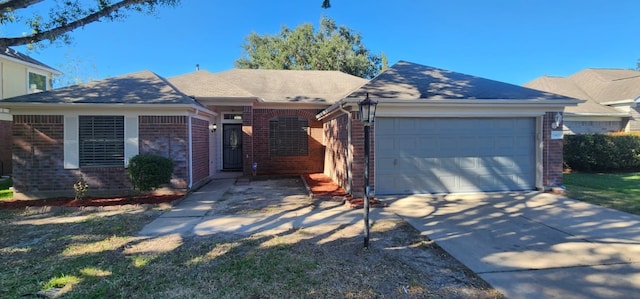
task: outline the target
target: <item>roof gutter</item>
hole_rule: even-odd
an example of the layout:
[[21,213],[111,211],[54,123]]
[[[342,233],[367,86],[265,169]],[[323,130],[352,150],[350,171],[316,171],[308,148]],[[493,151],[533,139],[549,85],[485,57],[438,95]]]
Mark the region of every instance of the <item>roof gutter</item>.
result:
[[631,117],[631,115],[630,114],[621,112],[622,113],[578,113],[564,112],[565,117],[566,116],[591,116],[610,117]]
[[211,100],[216,102],[211,104],[219,105],[230,105],[241,106],[242,104],[259,103],[263,103],[266,101],[262,98],[253,96],[247,97],[232,97],[198,96],[193,96],[194,99],[204,105]]
[[638,103],[640,100],[640,96],[639,96],[635,98],[631,104],[631,108],[636,108],[638,104]]
[[351,111],[345,110],[343,106],[339,104],[338,110],[345,114],[348,120],[347,131],[347,139],[348,137],[347,146],[347,162],[348,160],[347,167],[347,184],[345,192],[350,195],[352,192],[353,179],[352,170],[353,152],[351,148],[352,140],[352,122]]
[[326,108],[316,115],[317,120],[321,120],[325,118],[336,111],[336,110],[340,111],[344,111],[343,106],[345,104],[345,100],[343,99],[339,101]]
[[[507,107],[528,108],[539,108],[541,107],[555,109],[562,109],[567,106],[575,106],[580,103],[586,102],[585,100],[571,99],[561,98],[563,99],[524,99],[520,100],[508,99],[457,99],[453,100],[447,99],[393,99],[383,98],[380,102],[382,106],[390,108],[402,108],[406,109],[411,108],[425,107],[444,108],[468,108],[472,106],[486,108],[503,108]],[[321,120],[331,114],[342,109],[346,106],[356,106],[361,99],[355,98],[346,98],[337,102],[316,115],[317,120]]]
[[[382,98],[381,102],[385,104],[407,105],[424,106],[442,106],[475,105],[519,105],[523,106],[532,105],[545,105],[568,106],[575,106],[580,103],[586,102],[585,100],[561,98],[557,99],[394,99]],[[351,98],[344,99],[345,103],[356,104],[363,99]]]
[[33,107],[44,108],[44,107],[69,109],[70,107],[79,108],[111,107],[143,108],[151,108],[149,107],[158,108],[191,108],[212,114],[216,116],[217,113],[205,107],[192,104],[171,104],[149,103],[140,104],[138,103],[75,103],[71,102],[57,103],[29,102],[12,102],[0,100],[0,107],[5,108],[22,108]]

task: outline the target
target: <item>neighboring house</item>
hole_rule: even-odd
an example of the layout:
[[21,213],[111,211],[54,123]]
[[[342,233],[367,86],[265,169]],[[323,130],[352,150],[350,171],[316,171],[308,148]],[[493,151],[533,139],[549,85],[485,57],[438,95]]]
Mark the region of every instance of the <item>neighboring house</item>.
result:
[[[374,194],[440,193],[545,189],[562,184],[562,142],[557,120],[565,106],[578,104],[579,100],[504,83],[401,61],[370,81],[335,71],[246,70],[236,69],[219,73],[198,71],[165,80],[150,72],[143,72],[35,95],[22,96],[0,102],[0,107],[9,107],[14,115],[14,143],[17,149],[15,178],[17,193],[26,196],[41,196],[42,191],[68,191],[81,174],[89,180],[90,190],[125,189],[129,186],[125,173],[127,159],[138,153],[154,152],[178,160],[173,183],[174,187],[192,189],[220,171],[242,171],[245,175],[323,173],[357,196],[363,193],[364,140],[363,125],[359,120],[357,105],[367,94],[379,102],[376,121],[372,129],[371,171],[370,182]],[[115,140],[125,145],[116,152],[106,144]],[[118,136],[103,141],[102,131]],[[107,148],[99,152],[89,146]],[[118,124],[107,126],[104,121]]]
[[[3,99],[31,93],[43,91],[51,89],[51,81],[54,74],[61,74],[59,71],[13,49],[0,47],[0,100]],[[12,169],[11,138],[11,128],[12,118],[9,110],[0,108],[0,175],[5,175],[10,174]]]
[[564,120],[564,132],[571,134],[594,133],[621,132],[640,131],[640,111],[637,105],[640,98],[640,72],[632,70],[618,69],[593,69],[589,68],[567,77],[557,77],[543,76],[523,85],[531,88],[563,95],[574,98],[586,100],[574,107],[567,107]]

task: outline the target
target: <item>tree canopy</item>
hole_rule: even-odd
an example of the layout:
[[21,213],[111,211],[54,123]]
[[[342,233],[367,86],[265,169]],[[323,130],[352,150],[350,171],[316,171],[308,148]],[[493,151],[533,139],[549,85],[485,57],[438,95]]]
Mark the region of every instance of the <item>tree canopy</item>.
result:
[[[126,13],[130,11],[146,13],[153,13],[158,6],[174,6],[180,3],[180,0],[124,0],[113,2],[109,0],[67,0],[63,1],[31,0],[0,0],[0,25],[5,26],[9,24],[21,24],[29,28],[30,32],[19,36],[6,36],[0,31],[0,47],[4,47],[34,44],[47,40],[53,42],[59,40],[68,42],[70,38],[69,33],[74,30],[94,22],[105,20],[114,20],[126,17]],[[48,16],[26,9],[33,8],[38,4],[49,4]]]
[[260,35],[254,32],[247,36],[243,45],[244,56],[235,61],[235,66],[239,68],[260,69],[314,70],[337,70],[364,78],[373,78],[381,69],[381,56],[372,54],[363,44],[361,35],[344,26],[337,26],[332,19],[323,17],[320,22],[320,28],[316,31],[313,25],[307,23],[300,25],[294,29],[283,26],[281,31],[276,35]]

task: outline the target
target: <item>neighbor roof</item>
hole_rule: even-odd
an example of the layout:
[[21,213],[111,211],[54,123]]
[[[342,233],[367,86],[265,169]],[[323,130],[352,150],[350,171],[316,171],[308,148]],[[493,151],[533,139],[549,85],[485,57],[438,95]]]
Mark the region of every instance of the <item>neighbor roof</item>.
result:
[[24,63],[31,65],[35,67],[41,68],[56,74],[61,74],[61,72],[39,61],[17,51],[13,49],[0,47],[0,56],[3,56],[8,59]]
[[535,79],[525,84],[524,86],[544,91],[556,93],[586,100],[586,102],[574,107],[567,107],[566,112],[580,114],[591,114],[618,115],[623,114],[619,110],[605,105],[601,105],[602,103],[626,100],[633,100],[640,95],[640,72],[631,70],[619,69],[597,69],[589,68],[566,77],[561,77],[543,76]]
[[350,98],[363,98],[366,92],[381,99],[416,100],[422,99],[439,100],[455,99],[496,100],[529,100],[533,99],[550,100],[572,100],[572,98],[497,81],[460,73],[404,61],[400,61],[348,96]]
[[632,70],[618,69],[597,69],[589,68],[573,74],[567,77],[555,77],[543,76],[525,84],[527,86],[538,89],[559,93],[563,92],[568,95],[575,96],[579,95],[583,98],[593,100],[598,103],[625,100],[631,100],[640,95],[640,72]]
[[0,105],[3,103],[34,103],[57,104],[65,103],[102,104],[184,104],[201,106],[198,102],[178,91],[163,78],[150,71],[139,72],[73,86],[72,86],[0,100]]
[[331,104],[341,99],[355,89],[366,83],[368,80],[338,71],[295,70],[234,69],[214,74],[204,71],[200,71],[169,79],[175,86],[187,94],[197,97],[244,97],[253,96],[262,99],[266,102],[283,103],[316,103]]

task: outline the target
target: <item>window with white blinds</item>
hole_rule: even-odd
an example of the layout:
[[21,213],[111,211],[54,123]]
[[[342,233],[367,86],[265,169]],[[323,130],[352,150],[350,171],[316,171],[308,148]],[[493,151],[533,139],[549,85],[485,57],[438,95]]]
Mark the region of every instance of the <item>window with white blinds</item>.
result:
[[124,166],[124,116],[79,116],[79,162],[81,167],[99,167]]
[[296,117],[284,116],[286,117],[280,117],[270,120],[270,137],[270,152],[272,156],[308,156],[308,135],[309,127],[307,119],[299,119]]

